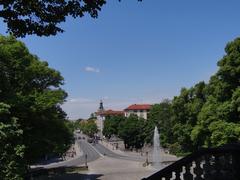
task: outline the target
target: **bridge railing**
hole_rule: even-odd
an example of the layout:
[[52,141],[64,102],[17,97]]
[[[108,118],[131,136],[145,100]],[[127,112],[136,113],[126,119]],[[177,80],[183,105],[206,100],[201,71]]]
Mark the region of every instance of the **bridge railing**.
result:
[[240,180],[240,144],[229,144],[229,145],[225,145],[221,147],[215,148],[210,148],[202,149],[183,158],[170,165],[150,176],[143,180]]

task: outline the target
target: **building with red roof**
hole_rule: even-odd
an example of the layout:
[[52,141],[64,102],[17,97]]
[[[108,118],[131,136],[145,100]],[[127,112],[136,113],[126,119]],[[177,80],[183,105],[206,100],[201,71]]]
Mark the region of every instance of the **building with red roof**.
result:
[[124,109],[124,111],[125,117],[129,117],[132,114],[134,114],[138,116],[139,117],[146,119],[148,118],[148,114],[151,108],[151,105],[149,104],[132,104],[134,105],[130,105],[128,108]]
[[102,139],[103,135],[102,133],[104,126],[104,122],[106,118],[106,117],[111,116],[123,116],[128,117],[132,114],[134,114],[138,116],[139,117],[146,119],[148,118],[148,114],[150,110],[152,105],[148,104],[135,104],[131,105],[122,111],[109,110],[105,110],[102,101],[100,101],[100,105],[98,110],[95,114],[97,118],[96,123],[98,127],[99,131],[99,135]]
[[120,116],[124,116],[124,111],[117,111],[113,110],[109,109],[111,110],[106,110],[98,112],[96,112],[96,115],[99,116],[106,116],[104,117],[109,116],[115,116],[119,115]]
[[95,114],[97,118],[96,123],[99,130],[99,135],[102,139],[103,135],[102,133],[104,126],[104,122],[106,118],[106,117],[111,116],[124,116],[124,111],[120,111],[110,110],[112,109],[108,110],[104,110],[106,109],[104,108],[102,100],[100,102],[99,108],[97,112]]

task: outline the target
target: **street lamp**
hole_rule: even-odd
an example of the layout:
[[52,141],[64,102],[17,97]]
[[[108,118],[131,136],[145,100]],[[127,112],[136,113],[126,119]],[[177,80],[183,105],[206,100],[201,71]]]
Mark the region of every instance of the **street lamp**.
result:
[[147,167],[149,163],[148,156],[148,152],[146,152],[146,163]]
[[85,165],[87,168],[87,154],[85,154]]
[[148,150],[146,153],[146,164],[148,167],[149,162],[148,157]]

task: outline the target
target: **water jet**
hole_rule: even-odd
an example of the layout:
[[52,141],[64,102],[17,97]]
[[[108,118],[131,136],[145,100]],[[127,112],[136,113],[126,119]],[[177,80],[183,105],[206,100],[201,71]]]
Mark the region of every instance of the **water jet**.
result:
[[162,149],[160,143],[159,132],[157,126],[155,126],[154,132],[153,143],[153,147],[152,162],[153,167],[157,168],[158,169],[162,168],[161,167],[161,151]]

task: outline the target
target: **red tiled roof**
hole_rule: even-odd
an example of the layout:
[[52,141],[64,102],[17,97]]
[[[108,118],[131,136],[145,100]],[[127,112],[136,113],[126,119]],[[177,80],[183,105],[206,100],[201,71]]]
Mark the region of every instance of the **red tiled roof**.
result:
[[126,110],[150,110],[151,106],[150,104],[134,104],[125,109]]
[[102,112],[98,112],[95,114],[100,115],[106,115],[104,116],[111,115],[124,115],[124,112],[122,111],[115,111],[111,110],[107,110]]

